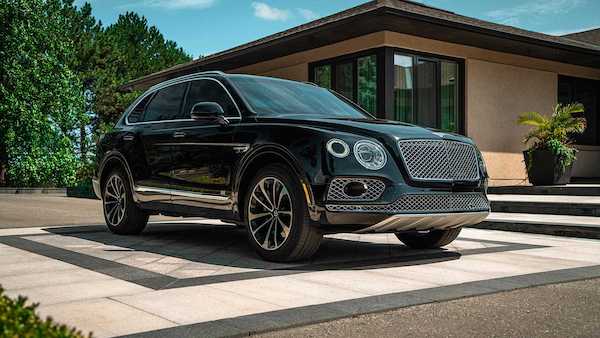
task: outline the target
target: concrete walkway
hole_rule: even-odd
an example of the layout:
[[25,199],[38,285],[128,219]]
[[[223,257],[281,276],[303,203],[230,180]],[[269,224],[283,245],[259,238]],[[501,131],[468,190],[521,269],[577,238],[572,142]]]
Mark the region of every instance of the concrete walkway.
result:
[[290,264],[277,264],[261,261],[247,245],[245,231],[216,221],[157,222],[151,224],[143,235],[131,237],[115,236],[96,226],[76,226],[10,229],[0,230],[0,282],[10,296],[25,295],[33,302],[41,303],[40,312],[101,337],[137,334],[146,337],[222,336],[278,329],[410,306],[553,283],[600,277],[600,241],[471,229],[465,229],[458,240],[443,250],[408,250],[392,235],[358,235],[348,234],[328,236],[313,261]]

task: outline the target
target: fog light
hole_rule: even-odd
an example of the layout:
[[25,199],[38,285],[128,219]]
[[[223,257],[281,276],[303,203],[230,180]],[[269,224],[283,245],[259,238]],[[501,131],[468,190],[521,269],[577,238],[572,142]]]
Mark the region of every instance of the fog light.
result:
[[368,187],[364,183],[360,182],[349,182],[344,188],[344,193],[349,196],[352,197],[358,197],[364,195],[367,191]]

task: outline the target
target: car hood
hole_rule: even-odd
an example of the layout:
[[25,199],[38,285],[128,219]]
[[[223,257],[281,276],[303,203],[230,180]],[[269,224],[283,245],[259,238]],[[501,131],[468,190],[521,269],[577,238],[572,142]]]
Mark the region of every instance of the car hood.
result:
[[472,140],[466,137],[461,135],[418,126],[402,122],[379,119],[351,119],[331,118],[307,119],[259,118],[258,121],[265,122],[270,122],[291,124],[309,126],[334,132],[343,132],[377,139],[385,143],[394,143],[399,140],[410,139],[445,139],[473,144]]

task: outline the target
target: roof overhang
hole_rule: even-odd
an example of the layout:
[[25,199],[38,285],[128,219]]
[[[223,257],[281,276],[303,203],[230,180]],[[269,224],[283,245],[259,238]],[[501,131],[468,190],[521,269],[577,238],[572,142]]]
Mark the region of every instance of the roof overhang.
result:
[[288,55],[320,47],[356,37],[380,31],[390,31],[448,42],[525,56],[596,68],[600,68],[600,50],[588,48],[516,34],[429,16],[384,6],[305,29],[261,42],[261,40],[201,59],[177,66],[134,80],[126,84],[122,89],[142,89],[171,78],[202,71],[213,70],[225,71]]

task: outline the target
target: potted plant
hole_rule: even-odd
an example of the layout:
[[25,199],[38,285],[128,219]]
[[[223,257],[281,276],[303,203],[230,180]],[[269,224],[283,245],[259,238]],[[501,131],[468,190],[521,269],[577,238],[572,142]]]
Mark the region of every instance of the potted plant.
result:
[[519,118],[517,123],[534,127],[526,136],[523,142],[527,144],[532,140],[534,141],[528,149],[523,152],[529,180],[532,185],[552,185],[567,184],[570,180],[572,167],[575,160],[577,151],[572,145],[571,135],[584,132],[586,125],[585,118],[573,116],[584,112],[584,105],[577,103],[563,105],[559,104],[555,106],[554,111],[550,117],[545,116],[537,112],[525,112]]

